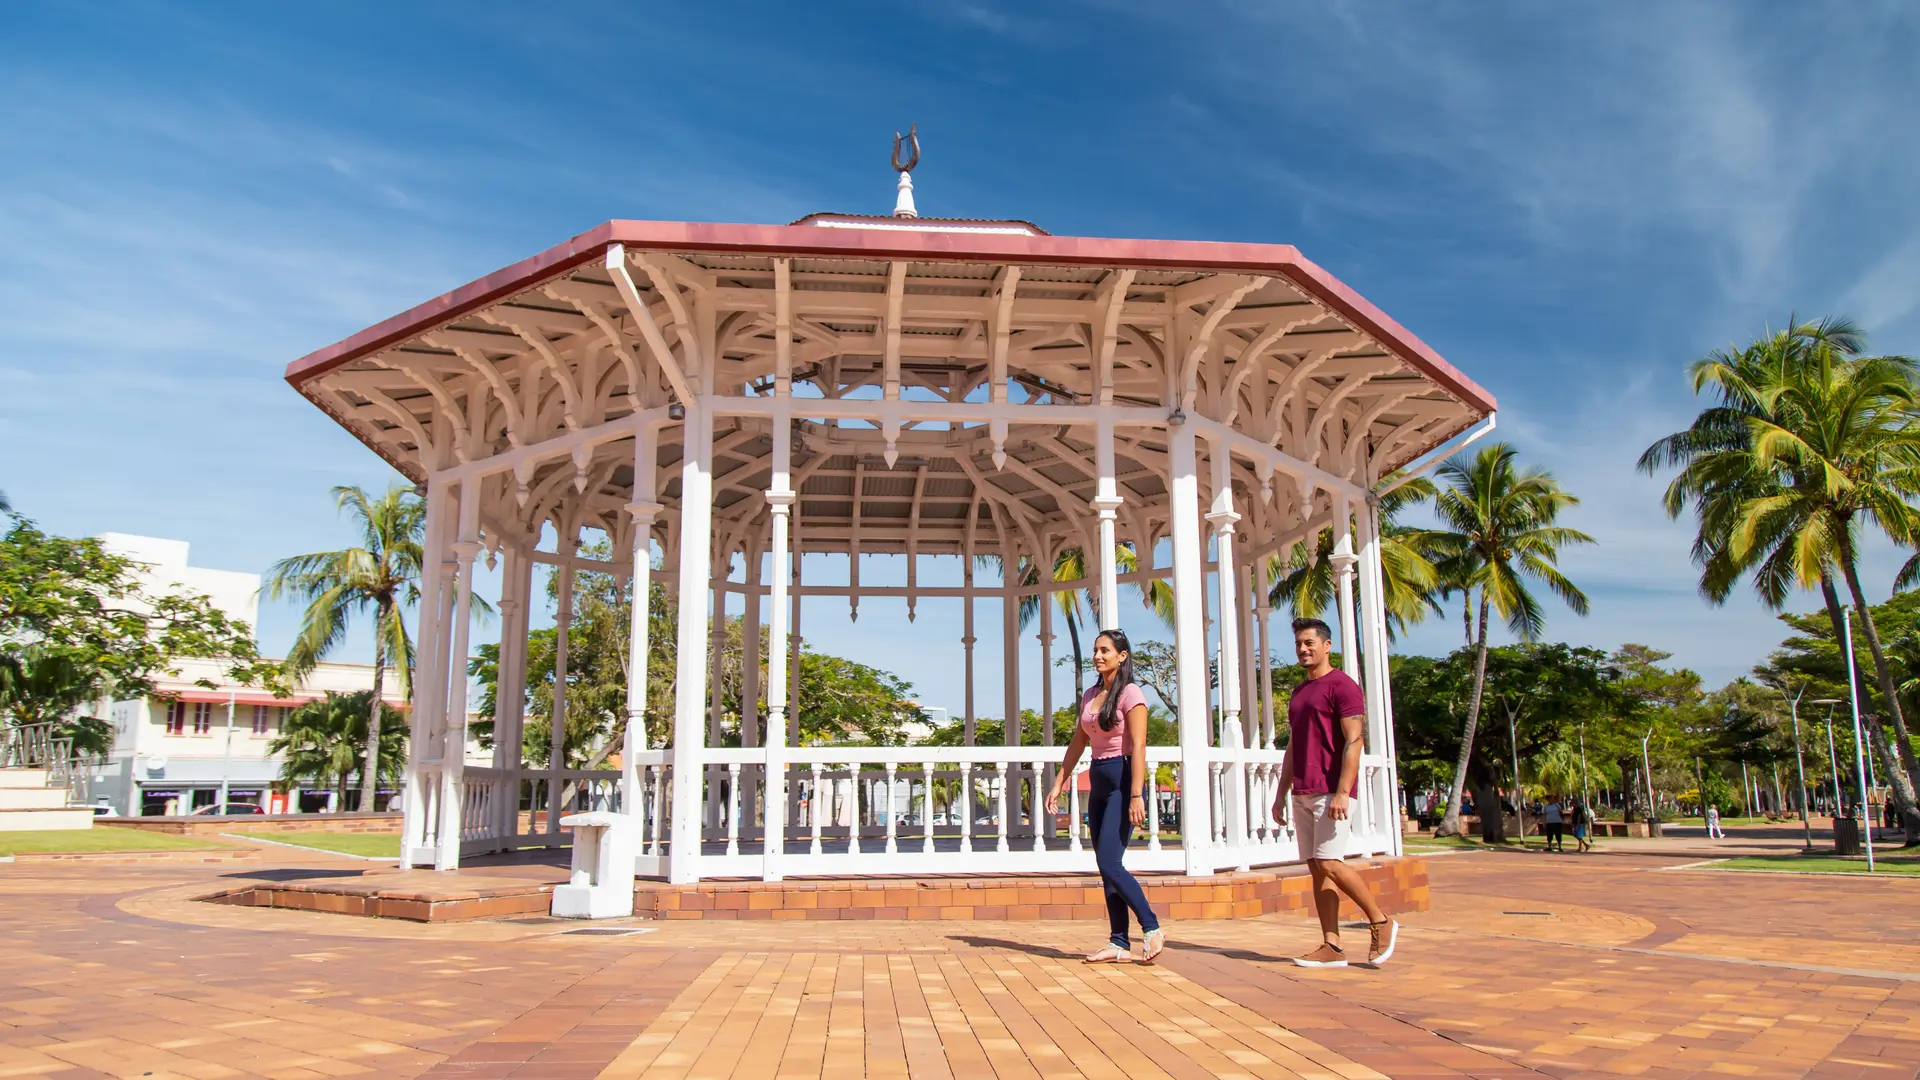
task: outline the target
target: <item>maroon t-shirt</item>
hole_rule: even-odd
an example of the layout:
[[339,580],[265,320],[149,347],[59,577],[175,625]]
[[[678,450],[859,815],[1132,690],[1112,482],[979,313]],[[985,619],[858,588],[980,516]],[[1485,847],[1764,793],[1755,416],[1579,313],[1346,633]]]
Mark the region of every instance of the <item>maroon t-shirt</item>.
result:
[[[1334,669],[1326,675],[1304,681],[1293,692],[1288,709],[1293,792],[1303,795],[1333,794],[1339,779],[1345,746],[1340,720],[1344,717],[1365,715],[1364,702],[1361,687],[1340,669]],[[1349,796],[1357,796],[1358,775]]]

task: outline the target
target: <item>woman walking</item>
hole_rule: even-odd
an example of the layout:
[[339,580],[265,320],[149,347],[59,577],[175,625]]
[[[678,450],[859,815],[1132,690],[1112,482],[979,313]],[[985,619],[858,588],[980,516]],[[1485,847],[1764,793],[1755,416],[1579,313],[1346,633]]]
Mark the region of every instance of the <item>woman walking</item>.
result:
[[1123,856],[1136,828],[1145,821],[1148,810],[1143,792],[1146,779],[1147,707],[1143,693],[1136,683],[1128,639],[1122,631],[1112,628],[1097,635],[1092,657],[1098,678],[1080,702],[1079,721],[1066,749],[1064,763],[1046,799],[1046,811],[1052,815],[1083,751],[1091,752],[1089,817],[1110,920],[1109,945],[1085,957],[1087,963],[1130,962],[1129,911],[1138,919],[1143,935],[1143,961],[1152,962],[1164,948],[1165,938],[1137,880],[1123,865]]

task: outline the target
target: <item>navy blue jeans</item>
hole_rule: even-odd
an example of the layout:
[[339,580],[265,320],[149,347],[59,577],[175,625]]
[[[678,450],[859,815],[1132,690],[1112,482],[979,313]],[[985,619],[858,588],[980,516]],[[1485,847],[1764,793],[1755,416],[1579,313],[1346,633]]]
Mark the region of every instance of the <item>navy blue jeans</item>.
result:
[[1109,915],[1112,945],[1120,949],[1129,949],[1129,910],[1137,917],[1143,934],[1158,929],[1159,923],[1135,877],[1123,866],[1123,856],[1135,830],[1129,816],[1130,798],[1139,793],[1145,778],[1129,781],[1129,761],[1124,755],[1093,760],[1090,771],[1089,820],[1094,840],[1097,865],[1101,876]]

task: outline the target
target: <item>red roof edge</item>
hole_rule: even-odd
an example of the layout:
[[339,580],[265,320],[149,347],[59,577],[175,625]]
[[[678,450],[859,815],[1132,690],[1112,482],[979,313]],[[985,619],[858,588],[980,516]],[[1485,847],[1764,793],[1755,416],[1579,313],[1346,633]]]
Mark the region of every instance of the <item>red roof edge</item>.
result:
[[620,243],[642,250],[723,251],[844,258],[1018,262],[1059,265],[1111,265],[1275,274],[1288,280],[1406,359],[1472,408],[1491,414],[1498,407],[1495,398],[1385,313],[1289,245],[975,233],[842,229],[796,226],[613,220],[298,359],[287,367],[284,378],[297,389],[322,374],[520,292],[595,259],[611,244]]

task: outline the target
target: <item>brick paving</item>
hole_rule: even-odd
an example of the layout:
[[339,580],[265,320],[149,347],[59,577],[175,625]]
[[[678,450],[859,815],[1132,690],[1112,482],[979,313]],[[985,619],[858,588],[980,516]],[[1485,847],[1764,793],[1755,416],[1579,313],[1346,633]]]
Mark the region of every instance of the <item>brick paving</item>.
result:
[[1310,921],[1287,913],[1229,921],[1169,921],[1174,943],[1159,965],[1087,968],[1077,958],[1104,936],[1098,922],[616,922],[631,935],[575,934],[579,926],[534,917],[437,924],[198,903],[194,898],[258,881],[360,874],[367,863],[263,846],[256,862],[217,865],[94,862],[22,863],[0,868],[0,1077],[517,1077],[1401,1077],[1916,1077],[1920,1068],[1920,881],[1720,873],[1649,853],[1583,857],[1514,853],[1449,854],[1430,859],[1432,910],[1408,916],[1399,954],[1385,970],[1303,971],[1283,962],[1316,938]]

